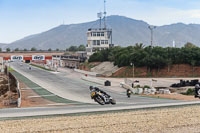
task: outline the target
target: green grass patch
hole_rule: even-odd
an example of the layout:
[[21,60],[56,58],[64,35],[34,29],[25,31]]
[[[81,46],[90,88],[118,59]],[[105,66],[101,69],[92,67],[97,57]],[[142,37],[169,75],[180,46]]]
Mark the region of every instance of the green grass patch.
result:
[[10,67],[8,67],[8,71],[10,71],[11,72],[15,70]]
[[34,64],[29,64],[32,66],[45,70],[49,71],[53,71],[53,70],[45,68],[45,67]]

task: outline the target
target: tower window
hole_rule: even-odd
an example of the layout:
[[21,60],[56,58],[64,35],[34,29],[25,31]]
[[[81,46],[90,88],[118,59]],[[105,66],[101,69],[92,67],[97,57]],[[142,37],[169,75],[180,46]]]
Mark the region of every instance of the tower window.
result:
[[108,44],[108,40],[105,40],[105,44]]
[[97,40],[97,45],[100,45],[100,40]]
[[96,40],[93,40],[93,45],[97,45],[96,42],[97,44]]
[[93,36],[97,36],[95,31],[93,34]]

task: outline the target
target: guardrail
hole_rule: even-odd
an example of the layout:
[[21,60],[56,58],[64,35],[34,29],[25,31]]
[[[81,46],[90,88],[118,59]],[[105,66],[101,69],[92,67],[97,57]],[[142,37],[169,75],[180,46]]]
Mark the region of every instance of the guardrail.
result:
[[17,94],[18,94],[17,107],[20,108],[21,106],[21,90],[19,86],[19,82],[20,81],[16,80],[17,84]]
[[94,72],[90,72],[78,69],[74,69],[74,71],[84,74],[90,75],[91,76],[95,76],[96,77],[101,75],[99,74]]
[[92,82],[102,85],[105,85],[106,80],[96,79],[98,78],[86,76],[82,76],[81,79]]

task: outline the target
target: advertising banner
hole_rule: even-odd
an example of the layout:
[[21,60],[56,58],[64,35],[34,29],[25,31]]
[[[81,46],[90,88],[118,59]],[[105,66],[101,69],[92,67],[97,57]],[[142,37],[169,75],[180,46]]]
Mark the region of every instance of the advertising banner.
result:
[[11,57],[11,61],[23,61],[23,55],[14,55],[12,56]]
[[44,61],[45,59],[45,55],[32,55],[32,61]]

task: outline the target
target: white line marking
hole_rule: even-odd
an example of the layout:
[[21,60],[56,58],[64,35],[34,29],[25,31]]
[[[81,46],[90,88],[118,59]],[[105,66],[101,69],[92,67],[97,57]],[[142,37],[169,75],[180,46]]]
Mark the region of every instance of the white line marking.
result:
[[46,95],[34,96],[28,96],[28,98],[34,98],[43,97],[52,96],[56,96],[53,94],[51,95]]

